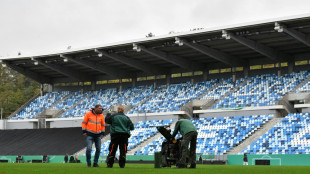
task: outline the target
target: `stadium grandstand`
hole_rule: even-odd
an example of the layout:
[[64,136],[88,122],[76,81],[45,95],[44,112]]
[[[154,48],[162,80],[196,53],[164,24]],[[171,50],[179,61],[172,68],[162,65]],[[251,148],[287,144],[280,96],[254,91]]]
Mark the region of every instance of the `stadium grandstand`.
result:
[[[155,126],[165,126],[173,129],[177,120],[181,118],[189,118],[198,129],[197,150],[197,160],[199,155],[203,155],[203,162],[210,163],[242,164],[243,153],[248,153],[250,166],[259,161],[269,161],[271,165],[309,165],[310,157],[310,60],[310,14],[269,20],[238,25],[185,32],[81,49],[73,49],[41,55],[11,57],[1,58],[2,64],[40,83],[42,92],[17,109],[7,120],[0,120],[0,160],[15,161],[15,155],[21,155],[36,159],[45,154],[50,157],[50,162],[58,163],[63,161],[64,153],[78,154],[80,160],[85,163],[85,146],[81,131],[81,124],[84,114],[97,103],[104,107],[104,114],[115,109],[120,104],[124,105],[126,114],[136,124],[129,141],[127,160],[132,161],[154,161],[154,152],[159,152],[164,138],[157,130]],[[102,141],[100,160],[104,161],[107,155],[110,138],[108,130]]]

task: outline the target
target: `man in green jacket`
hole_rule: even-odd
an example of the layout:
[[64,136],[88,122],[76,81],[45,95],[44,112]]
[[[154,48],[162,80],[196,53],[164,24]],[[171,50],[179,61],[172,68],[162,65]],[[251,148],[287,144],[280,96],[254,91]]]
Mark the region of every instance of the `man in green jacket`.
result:
[[198,135],[197,130],[191,121],[187,119],[181,119],[176,123],[174,131],[172,135],[172,140],[177,134],[179,130],[183,138],[183,139],[181,142],[181,155],[178,163],[177,164],[177,168],[187,168],[186,159],[188,149],[189,141],[190,143],[190,157],[189,155],[190,163],[190,168],[196,168],[196,149],[197,133]]
[[130,136],[130,130],[134,130],[134,126],[131,120],[124,113],[124,107],[120,105],[117,109],[117,113],[113,114],[114,115],[108,114],[105,120],[106,123],[110,124],[110,128],[111,142],[109,146],[109,152],[107,162],[107,166],[108,168],[112,168],[114,163],[115,154],[117,150],[118,146],[120,151],[119,164],[120,167],[123,168],[125,167],[126,159],[126,155],[128,143],[128,139]]

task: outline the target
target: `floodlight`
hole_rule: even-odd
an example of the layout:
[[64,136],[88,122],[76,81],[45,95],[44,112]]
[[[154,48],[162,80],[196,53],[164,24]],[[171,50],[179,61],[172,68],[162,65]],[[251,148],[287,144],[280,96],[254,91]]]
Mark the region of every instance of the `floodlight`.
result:
[[34,61],[34,65],[38,65],[40,63],[38,61]]
[[227,40],[231,38],[230,34],[225,30],[222,30],[222,37],[226,39]]
[[141,49],[137,44],[133,43],[133,50],[134,50],[138,52],[142,51],[141,50]]
[[275,26],[274,29],[279,32],[283,32],[283,26],[282,26],[277,22],[275,22]]
[[64,62],[68,62],[68,57],[64,56],[66,55],[60,54],[60,57],[64,59],[63,60]]
[[183,44],[183,42],[180,38],[176,37],[175,38],[176,41],[174,42],[180,46],[184,45]]
[[102,57],[103,55],[103,53],[97,49],[93,50],[97,53],[98,53],[98,57]]

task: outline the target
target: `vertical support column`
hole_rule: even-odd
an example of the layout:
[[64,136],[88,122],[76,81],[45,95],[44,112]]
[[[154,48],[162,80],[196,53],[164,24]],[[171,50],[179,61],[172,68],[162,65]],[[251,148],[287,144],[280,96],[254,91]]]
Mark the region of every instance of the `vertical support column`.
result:
[[132,87],[135,87],[136,86],[137,78],[138,77],[133,77],[132,80]]
[[194,72],[192,72],[191,77],[191,84],[193,85],[195,81],[194,78]]
[[157,87],[157,78],[156,77],[158,76],[154,75],[154,89],[158,88]]
[[203,81],[204,81],[208,80],[209,70],[205,70],[204,72],[203,70]]
[[41,84],[40,87],[40,96],[43,96],[44,92],[44,84]]
[[119,85],[120,84],[119,88],[119,92],[122,92],[123,88],[122,79],[118,79],[120,80],[120,81]]
[[171,74],[167,74],[166,77],[167,81],[167,85],[170,85],[171,83]]
[[294,69],[294,62],[295,64],[294,60],[291,60],[291,58],[288,62],[288,73],[292,73]]
[[278,62],[277,65],[277,70],[278,78],[282,77],[281,76],[281,62]]
[[96,90],[96,81],[92,81],[91,84],[91,90],[94,91]]
[[84,82],[80,82],[81,86],[81,92],[83,95],[84,91]]
[[46,128],[46,119],[44,118],[39,118],[38,121],[38,129],[41,129]]
[[249,76],[249,66],[242,67],[245,69],[243,69],[244,71],[244,77]]
[[232,80],[235,84],[236,78],[236,67],[232,67]]

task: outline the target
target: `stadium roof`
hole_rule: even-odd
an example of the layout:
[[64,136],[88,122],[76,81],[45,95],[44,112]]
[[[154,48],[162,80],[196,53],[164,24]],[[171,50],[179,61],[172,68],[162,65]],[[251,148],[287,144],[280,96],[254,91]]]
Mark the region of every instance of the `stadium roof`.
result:
[[79,82],[88,81],[97,81],[111,79],[130,78],[153,75],[161,75],[179,72],[204,71],[212,69],[244,66],[282,62],[293,61],[299,59],[308,59],[310,54],[310,14],[302,15],[256,22],[216,28],[204,29],[182,33],[177,33],[156,37],[152,37],[136,40],[79,49],[73,49],[41,55],[21,56],[0,58],[5,65],[41,83]]

